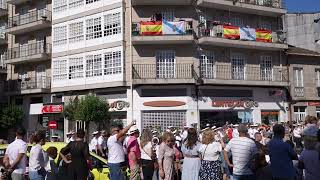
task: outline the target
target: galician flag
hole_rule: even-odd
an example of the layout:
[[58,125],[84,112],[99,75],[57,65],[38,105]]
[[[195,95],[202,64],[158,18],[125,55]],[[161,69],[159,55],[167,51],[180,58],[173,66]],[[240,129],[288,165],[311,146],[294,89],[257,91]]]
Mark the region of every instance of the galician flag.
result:
[[256,40],[256,30],[252,28],[250,28],[240,27],[240,38],[241,40],[254,41]]
[[182,35],[186,33],[185,27],[185,23],[184,21],[172,22],[171,22],[164,20],[163,21],[162,27],[163,25],[162,29],[162,33],[164,34],[171,35],[169,34],[174,35]]

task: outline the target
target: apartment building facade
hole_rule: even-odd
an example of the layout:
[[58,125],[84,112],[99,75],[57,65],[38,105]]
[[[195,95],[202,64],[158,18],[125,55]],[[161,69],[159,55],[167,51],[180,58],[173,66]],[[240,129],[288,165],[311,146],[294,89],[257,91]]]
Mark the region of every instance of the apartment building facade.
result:
[[294,47],[289,47],[288,52],[287,50],[289,73],[290,80],[291,102],[291,117],[292,121],[297,122],[303,122],[307,115],[315,116],[319,118],[320,116],[320,68],[320,53],[300,48]]
[[2,53],[2,58],[7,67],[7,81],[5,84],[5,95],[9,97],[10,103],[18,105],[24,110],[25,116],[23,124],[30,132],[34,131],[42,127],[43,118],[41,108],[43,103],[50,102],[51,68],[51,1],[35,1],[7,0],[7,6],[8,16],[6,24],[6,35],[8,46]]
[[210,0],[149,1],[141,0],[126,1],[126,21],[125,27],[126,37],[130,37],[126,42],[126,70],[132,69],[132,72],[127,72],[127,79],[132,78],[132,118],[138,120],[139,128],[154,127],[165,128],[169,126],[179,127],[196,123],[202,127],[207,123],[214,125],[222,125],[227,122],[232,123],[248,122],[253,123],[288,120],[289,105],[287,99],[289,82],[284,51],[289,47],[285,42],[282,18],[286,12],[281,1]]
[[[3,53],[7,48],[8,43],[7,42],[7,38],[5,30],[7,21],[8,13],[7,9],[7,5],[6,0],[1,0],[0,3],[0,54],[4,54]],[[6,66],[4,62],[3,56],[0,56],[0,104],[5,103],[7,103],[7,98],[8,97],[4,96],[5,85],[6,75]]]

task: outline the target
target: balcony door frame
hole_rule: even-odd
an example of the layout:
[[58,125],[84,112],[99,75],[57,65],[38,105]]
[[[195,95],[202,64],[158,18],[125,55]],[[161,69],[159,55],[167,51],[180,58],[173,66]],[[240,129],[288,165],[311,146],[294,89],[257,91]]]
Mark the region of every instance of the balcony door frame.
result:
[[165,79],[171,78],[175,78],[176,76],[176,54],[174,50],[163,50],[159,51],[156,51],[156,73],[156,78]]
[[246,80],[246,66],[247,58],[245,54],[241,53],[231,53],[230,58],[230,67],[231,67],[230,71],[231,79],[234,80]]
[[46,76],[47,78],[46,74],[47,76],[46,71],[46,66],[44,65],[38,65],[36,68],[36,83],[35,81],[37,88],[45,88],[46,86]]
[[274,76],[273,73],[273,65],[272,56],[270,55],[261,55],[260,58],[260,79],[264,81],[272,81]]
[[215,56],[213,51],[201,51],[199,55],[200,67],[200,69],[201,77],[205,79],[215,79],[216,77],[216,65]]

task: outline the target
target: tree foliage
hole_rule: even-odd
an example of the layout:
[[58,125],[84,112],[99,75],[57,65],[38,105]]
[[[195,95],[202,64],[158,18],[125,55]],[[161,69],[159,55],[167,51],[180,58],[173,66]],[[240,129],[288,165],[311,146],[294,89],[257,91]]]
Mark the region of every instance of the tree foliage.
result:
[[0,111],[0,127],[3,128],[8,129],[6,128],[11,128],[15,126],[19,123],[23,121],[24,115],[24,113],[22,109],[14,105],[3,105],[5,106],[1,106]]
[[68,120],[72,121],[77,120],[76,118],[77,108],[78,110],[79,101],[78,97],[73,98],[75,99],[70,99],[67,105],[64,107],[63,114]]

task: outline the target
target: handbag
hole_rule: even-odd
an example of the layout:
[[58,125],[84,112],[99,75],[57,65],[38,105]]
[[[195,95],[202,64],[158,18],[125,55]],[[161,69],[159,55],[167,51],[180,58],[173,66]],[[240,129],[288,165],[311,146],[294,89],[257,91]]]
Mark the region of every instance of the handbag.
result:
[[204,159],[205,153],[208,146],[209,145],[207,145],[204,151],[201,155],[200,157],[201,161]]

